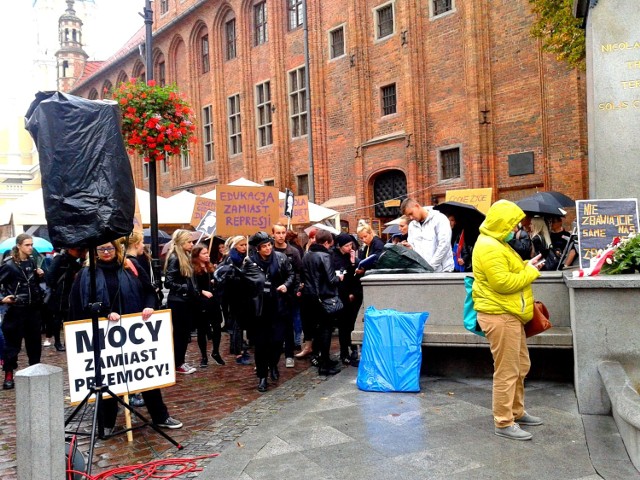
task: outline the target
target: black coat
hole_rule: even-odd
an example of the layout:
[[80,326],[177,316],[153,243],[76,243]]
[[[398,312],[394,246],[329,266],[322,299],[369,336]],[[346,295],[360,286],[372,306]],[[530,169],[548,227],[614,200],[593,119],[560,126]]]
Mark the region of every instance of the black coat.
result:
[[303,295],[324,298],[329,298],[338,295],[338,286],[340,279],[335,275],[335,271],[330,253],[323,245],[313,244],[303,259],[303,274],[304,284]]
[[[257,266],[266,280],[267,278],[271,285],[268,293],[265,287],[261,295],[263,307],[273,305],[274,312],[264,312],[274,314],[280,317],[289,315],[290,311],[291,297],[294,293],[295,275],[291,264],[285,255],[274,250],[267,261],[262,261],[259,255],[256,251],[250,257],[251,263]],[[287,293],[281,293],[275,289],[284,284],[287,289]],[[263,267],[267,262],[269,265],[269,270]],[[246,268],[250,267],[250,264],[243,267]]]
[[72,256],[65,252],[54,256],[45,275],[46,283],[51,292],[47,304],[51,311],[60,313],[69,311],[69,297],[76,274],[81,270],[82,266],[80,259]]
[[349,295],[355,295],[360,291],[359,282],[355,275],[355,266],[351,262],[351,255],[341,253],[339,247],[335,246],[331,251],[332,261],[334,270],[344,272],[344,279],[338,285],[338,289],[339,295],[343,302],[348,301]]
[[30,256],[27,260],[16,263],[11,255],[4,259],[0,268],[0,300],[9,295],[15,295],[17,303],[9,306],[37,305],[42,303],[43,299],[43,292],[40,286],[41,279],[36,272],[37,266],[34,258]]
[[180,271],[179,261],[176,255],[172,254],[168,259],[164,284],[169,291],[167,299],[169,301],[174,301],[183,302],[196,300],[199,296],[196,290],[195,281],[193,276],[185,277]]

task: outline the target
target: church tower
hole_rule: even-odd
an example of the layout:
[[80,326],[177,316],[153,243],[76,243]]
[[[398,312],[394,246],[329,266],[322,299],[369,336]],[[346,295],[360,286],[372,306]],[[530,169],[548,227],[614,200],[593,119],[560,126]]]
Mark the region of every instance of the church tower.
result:
[[59,19],[58,24],[60,49],[55,54],[57,60],[58,78],[58,90],[63,91],[69,91],[77,81],[82,76],[88,56],[83,49],[82,42],[82,28],[83,22],[76,14],[74,7],[74,0],[66,0],[67,8],[65,12]]

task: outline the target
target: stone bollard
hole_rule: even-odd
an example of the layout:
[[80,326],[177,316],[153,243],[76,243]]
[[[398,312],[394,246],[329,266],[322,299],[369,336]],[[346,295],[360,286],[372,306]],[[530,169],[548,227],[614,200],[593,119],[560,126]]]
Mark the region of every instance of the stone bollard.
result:
[[43,364],[37,364],[17,372],[15,376],[16,391],[17,468],[18,480],[48,480],[65,478],[64,406],[63,399],[63,372],[61,368]]

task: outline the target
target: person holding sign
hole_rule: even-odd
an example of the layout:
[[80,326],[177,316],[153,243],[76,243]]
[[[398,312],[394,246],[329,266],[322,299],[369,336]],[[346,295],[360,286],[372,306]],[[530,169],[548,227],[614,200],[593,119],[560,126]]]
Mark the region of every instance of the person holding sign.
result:
[[294,287],[295,275],[292,267],[286,255],[273,250],[272,238],[265,232],[261,231],[250,237],[249,244],[255,249],[249,257],[261,271],[264,278],[264,285],[262,293],[262,309],[255,319],[253,326],[253,338],[255,342],[255,353],[256,373],[259,379],[258,391],[265,392],[268,386],[266,373],[270,372],[271,381],[277,381],[279,377],[278,363],[282,352],[285,333],[290,315],[290,302],[289,293]]
[[185,374],[195,373],[196,369],[186,363],[185,358],[188,344],[190,340],[192,319],[194,318],[194,304],[200,299],[197,291],[193,274],[193,266],[191,260],[191,253],[193,246],[192,233],[186,230],[175,230],[172,239],[172,245],[168,252],[165,264],[165,285],[169,290],[167,298],[167,304],[172,313],[173,336],[174,342],[174,357],[176,369],[176,373]]
[[[96,301],[100,306],[99,314],[107,318],[111,322],[119,322],[121,315],[125,314],[142,312],[142,319],[146,321],[153,315],[156,300],[155,291],[150,282],[144,282],[133,272],[132,262],[125,262],[124,250],[119,242],[114,241],[97,246],[96,277]],[[91,318],[90,277],[89,267],[84,267],[75,278],[70,295],[70,319],[77,320]],[[176,429],[182,427],[182,423],[171,417],[163,401],[160,389],[153,389],[141,393],[153,423],[162,428]],[[118,405],[114,398],[103,399],[100,415],[102,414],[105,437],[113,433],[117,417]]]
[[495,435],[514,440],[530,440],[533,434],[521,429],[520,425],[534,426],[543,424],[541,419],[528,414],[524,408],[524,380],[531,367],[524,326],[533,316],[533,294],[531,285],[540,275],[539,271],[544,263],[539,255],[526,262],[507,244],[513,238],[525,214],[516,204],[506,200],[499,200],[491,206],[480,228],[480,233],[472,255],[474,281],[472,294],[478,322],[489,343],[494,362],[493,395],[492,399]]

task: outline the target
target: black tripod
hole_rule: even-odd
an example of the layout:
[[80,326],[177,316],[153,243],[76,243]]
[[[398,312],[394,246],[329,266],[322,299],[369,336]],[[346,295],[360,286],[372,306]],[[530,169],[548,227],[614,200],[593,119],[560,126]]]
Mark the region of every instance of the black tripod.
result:
[[[91,398],[95,397],[92,427],[90,432],[65,431],[65,434],[73,434],[81,436],[90,436],[90,444],[87,462],[87,474],[91,474],[93,454],[96,437],[96,430],[100,438],[106,438],[149,426],[180,450],[184,447],[177,442],[144,416],[114,393],[102,382],[101,360],[101,350],[98,318],[101,304],[96,302],[97,296],[95,246],[90,249],[89,256],[90,290],[89,290],[92,327],[93,361],[95,366],[94,375],[94,382],[86,396],[65,421],[65,428],[74,419]],[[125,408],[141,420],[142,424],[126,429],[120,430],[116,433],[105,436],[103,420],[99,412],[105,394],[109,395]]]
[[[577,227],[574,227],[560,258],[558,266],[556,270],[562,270],[564,267],[564,263],[572,249],[576,248],[577,242]],[[562,237],[565,238],[567,237]]]

